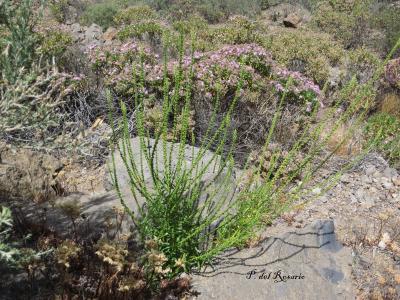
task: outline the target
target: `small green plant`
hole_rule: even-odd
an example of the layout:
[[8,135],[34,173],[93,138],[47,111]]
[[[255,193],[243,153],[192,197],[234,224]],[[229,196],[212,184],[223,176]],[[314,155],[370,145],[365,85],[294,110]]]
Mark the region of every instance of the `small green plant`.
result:
[[391,49],[396,42],[400,37],[400,7],[394,4],[388,5],[384,5],[378,12],[374,17],[372,21],[373,25],[381,29],[383,29],[386,35],[386,43],[385,47],[387,50]]
[[21,69],[29,70],[36,54],[35,50],[38,42],[37,36],[33,30],[37,15],[35,19],[35,11],[33,7],[33,0],[23,0],[18,2],[8,1],[4,1],[0,2],[0,26],[3,24],[9,33],[1,37],[0,45],[5,48],[0,55],[0,74],[2,78],[10,82],[14,82],[21,72]]
[[349,61],[347,66],[348,72],[351,77],[356,75],[358,82],[365,82],[369,80],[373,75],[376,71],[376,70],[382,63],[381,59],[375,54],[366,48],[365,47],[361,47],[354,50],[349,51],[348,55]]
[[334,1],[320,1],[317,6],[313,16],[312,22],[315,29],[331,34],[334,38],[343,43],[346,48],[355,48],[362,45],[366,34],[366,27],[368,27],[371,17],[370,10],[371,0],[338,0]]
[[377,141],[376,146],[377,150],[382,152],[388,160],[392,163],[394,167],[400,167],[400,120],[394,116],[390,115],[386,113],[378,113],[369,118],[364,130],[366,140],[369,141],[372,139]]
[[120,11],[116,14],[114,18],[114,22],[118,25],[127,25],[136,23],[141,22],[145,20],[149,20],[156,19],[157,15],[155,11],[148,6],[146,5],[142,5],[144,6],[134,6]]
[[51,0],[49,3],[49,7],[52,14],[57,21],[61,23],[65,22],[66,20],[67,15],[68,11],[68,0]]
[[307,30],[302,30],[300,34],[289,29],[282,29],[262,37],[260,43],[267,49],[271,51],[275,59],[280,63],[286,66],[297,69],[312,78],[318,83],[323,84],[329,77],[329,72],[332,67],[339,65],[342,59],[346,54],[341,44],[336,42],[328,34],[314,32]]
[[121,30],[118,33],[118,38],[123,41],[132,38],[141,38],[145,35],[143,34],[148,34],[151,41],[158,37],[161,37],[162,34],[164,29],[163,26],[156,21],[150,21],[152,20],[149,21],[144,21],[139,23],[126,26]]
[[102,2],[89,5],[84,12],[81,17],[81,22],[86,25],[90,25],[94,23],[97,24],[103,28],[103,31],[109,27],[114,25],[114,18],[118,12],[121,7],[117,2],[111,1]]
[[73,42],[72,36],[68,33],[57,30],[53,30],[46,32],[41,41],[41,46],[39,52],[46,57],[49,58],[55,57],[55,58],[59,59]]
[[76,83],[71,76],[64,73],[59,73],[54,67],[40,68],[35,63],[27,73],[22,70],[17,74],[14,82],[0,85],[0,113],[2,117],[0,119],[0,136],[8,140],[22,140],[26,139],[30,141],[37,140],[45,141],[49,129],[58,127],[62,116],[57,109],[63,104],[63,97],[73,92],[73,86]]
[[208,28],[208,24],[204,18],[195,15],[188,18],[184,20],[175,21],[173,24],[173,28],[179,32],[182,32],[186,34],[189,34],[193,32],[200,32],[198,31],[204,30]]
[[6,207],[0,206],[0,264],[4,263],[12,265],[16,263],[15,257],[18,255],[19,251],[15,248],[11,246],[9,242],[10,232],[13,225],[12,222],[12,218],[10,209]]

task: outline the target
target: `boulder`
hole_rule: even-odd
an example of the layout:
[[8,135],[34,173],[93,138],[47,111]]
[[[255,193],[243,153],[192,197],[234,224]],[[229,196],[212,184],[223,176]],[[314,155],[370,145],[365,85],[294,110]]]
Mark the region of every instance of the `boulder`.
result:
[[113,27],[109,27],[104,33],[101,38],[105,43],[106,43],[110,42],[116,38],[118,31],[117,29]]
[[302,20],[300,16],[299,17],[296,13],[292,13],[288,15],[283,21],[284,26],[287,27],[293,28],[297,28]]
[[95,44],[100,40],[103,33],[101,28],[100,26],[96,24],[92,24],[91,26],[87,28],[84,34],[84,44]]
[[279,233],[263,241],[256,247],[240,250],[232,249],[219,256],[212,266],[194,275],[192,282],[193,290],[197,292],[195,299],[230,299],[234,300],[245,299],[328,299],[355,299],[352,283],[351,272],[352,257],[350,248],[345,248],[337,241],[332,220],[318,220],[303,229],[290,230]]

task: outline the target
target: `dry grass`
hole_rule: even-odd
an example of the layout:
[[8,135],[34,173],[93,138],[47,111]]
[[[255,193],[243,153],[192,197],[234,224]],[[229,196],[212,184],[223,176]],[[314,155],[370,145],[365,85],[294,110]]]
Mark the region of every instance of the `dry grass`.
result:
[[382,101],[380,105],[380,111],[394,116],[398,118],[400,118],[400,95],[399,95],[395,93],[390,93],[385,95],[384,94]]

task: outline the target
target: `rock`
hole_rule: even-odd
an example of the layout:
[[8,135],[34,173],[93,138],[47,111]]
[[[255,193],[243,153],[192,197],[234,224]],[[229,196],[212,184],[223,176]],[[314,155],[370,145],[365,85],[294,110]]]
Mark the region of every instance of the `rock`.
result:
[[393,189],[393,184],[391,182],[387,181],[385,182],[383,182],[382,185],[385,189],[389,189],[389,191],[392,187]]
[[321,193],[321,189],[319,188],[314,188],[312,191],[313,194],[318,195]]
[[359,201],[362,201],[365,197],[365,192],[363,188],[361,188],[357,190],[354,194]]
[[290,13],[283,21],[283,25],[284,23],[285,27],[296,28],[298,27],[302,19],[297,14],[293,13]]
[[70,25],[70,29],[72,33],[79,33],[83,32],[81,25],[78,23],[74,23]]
[[98,46],[102,44],[101,38],[103,34],[102,30],[100,26],[96,24],[93,24],[85,30],[84,34],[84,38],[82,42],[83,46],[92,45]]
[[367,185],[371,183],[372,183],[372,181],[370,177],[366,175],[362,175],[361,177],[361,181],[363,185]]
[[349,174],[343,174],[340,180],[342,180],[340,181],[344,183],[348,183],[352,182],[352,178],[351,177]]
[[79,23],[74,23],[69,26],[69,30],[74,42],[81,42],[85,37],[84,32],[86,29],[86,27],[82,27]]
[[85,37],[89,39],[98,39],[103,35],[102,30],[100,26],[96,24],[92,24],[90,27],[89,26],[85,32]]
[[323,203],[327,203],[328,201],[328,197],[324,196],[323,195],[320,199],[321,202]]
[[387,246],[391,241],[390,235],[386,232],[382,235],[382,238],[379,243],[378,246],[381,250],[385,250],[385,249]]
[[397,176],[397,172],[396,169],[395,169],[388,167],[384,170],[383,174],[385,177],[391,179],[393,177]]
[[393,184],[396,186],[400,186],[400,177],[393,177],[392,180]]
[[116,38],[118,31],[117,29],[113,27],[109,27],[106,31],[102,36],[101,38],[107,43],[108,42],[110,42]]
[[375,166],[371,166],[367,168],[365,172],[367,176],[372,176],[376,171],[376,170]]
[[[259,246],[239,251],[234,249],[227,251],[218,257],[213,266],[192,276],[193,290],[199,293],[196,299],[289,299],[354,299],[354,292],[351,281],[351,265],[352,261],[351,250],[342,246],[336,239],[333,220],[318,220],[302,229],[290,230],[278,233],[262,242]],[[289,275],[292,279],[282,278]]]
[[375,199],[371,197],[367,197],[364,199],[365,200],[361,202],[361,206],[365,209],[369,209],[373,207],[374,205],[375,207]]
[[369,190],[370,192],[375,194],[378,193],[378,189],[376,187],[372,186],[370,186]]
[[382,173],[378,171],[375,171],[373,175],[374,179],[381,179],[382,177]]
[[342,81],[343,74],[343,70],[342,70],[338,67],[332,67],[331,69],[330,67],[328,81],[331,87],[335,87],[339,86]]
[[354,204],[359,202],[357,198],[352,194],[350,194],[351,204]]

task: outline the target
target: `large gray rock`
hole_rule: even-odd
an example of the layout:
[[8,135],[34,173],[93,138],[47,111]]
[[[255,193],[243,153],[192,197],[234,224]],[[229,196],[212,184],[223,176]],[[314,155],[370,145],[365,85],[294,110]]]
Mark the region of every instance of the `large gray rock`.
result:
[[297,28],[301,21],[302,21],[301,17],[300,17],[295,13],[290,13],[285,19],[284,17],[283,23],[285,27],[296,28]]
[[[228,251],[219,258],[213,267],[209,267],[206,271],[193,276],[193,289],[199,293],[197,299],[281,299],[305,299],[309,300],[318,299],[355,299],[351,279],[351,269],[352,257],[350,249],[342,247],[337,241],[334,231],[334,225],[332,220],[319,220],[304,228],[294,231],[290,231],[268,239],[255,248]],[[294,279],[288,279],[284,277],[290,275]]]
[[[215,163],[220,161],[213,159],[214,153],[210,151],[206,151],[200,161],[199,166],[203,166],[207,168],[202,176],[202,184],[204,188],[201,198],[199,200],[199,206],[203,203],[211,193],[215,193],[214,201],[226,199],[225,207],[234,200],[237,193],[236,176],[239,171],[234,169],[232,174],[229,174],[226,168],[219,174]],[[128,206],[136,213],[138,212],[138,205],[141,206],[145,204],[145,200],[141,195],[137,195],[136,200],[133,197],[131,189],[130,177],[120,154],[117,150],[115,153],[115,165],[117,172],[117,177],[119,186],[124,199]],[[139,168],[141,158],[143,162],[143,178],[146,185],[150,190],[154,190],[154,183],[149,166],[140,150],[140,138],[131,138],[133,158]],[[184,149],[183,157],[186,168],[190,168],[192,163],[196,158],[201,148],[198,148],[186,145]],[[161,178],[164,174],[163,151],[163,146],[161,140],[156,148],[155,157],[158,162],[157,172]],[[178,161],[179,144],[167,142],[167,151],[169,154],[172,146],[172,164],[174,169]],[[149,139],[149,148],[153,148],[155,143],[154,139]],[[111,188],[112,184],[110,180],[110,176],[107,176],[107,181],[106,185]],[[208,163],[213,160],[213,163]]]

